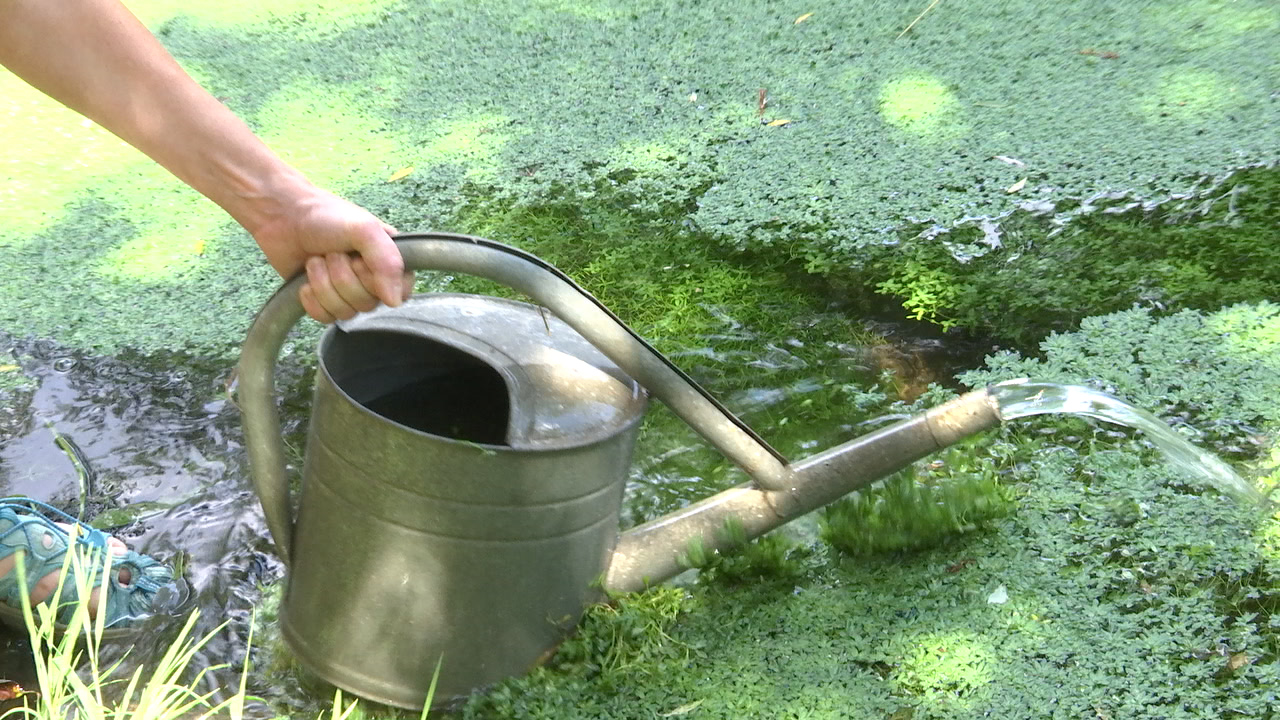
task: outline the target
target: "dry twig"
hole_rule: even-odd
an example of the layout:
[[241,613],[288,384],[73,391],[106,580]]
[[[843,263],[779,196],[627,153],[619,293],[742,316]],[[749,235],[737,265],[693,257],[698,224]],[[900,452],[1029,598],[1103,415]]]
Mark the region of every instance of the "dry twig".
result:
[[895,40],[899,39],[903,36],[918,22],[936,6],[942,0],[933,0],[933,2],[904,29]]

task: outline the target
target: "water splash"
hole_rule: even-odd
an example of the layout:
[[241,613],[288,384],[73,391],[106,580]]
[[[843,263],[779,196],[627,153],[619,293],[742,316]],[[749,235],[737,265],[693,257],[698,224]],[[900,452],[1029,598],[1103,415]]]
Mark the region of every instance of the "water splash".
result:
[[1192,444],[1156,416],[1110,395],[1086,387],[1037,382],[1021,379],[998,384],[990,388],[991,395],[997,401],[1001,417],[1005,420],[1041,414],[1060,413],[1084,416],[1141,430],[1176,468],[1242,501],[1263,504],[1267,500],[1256,488],[1215,455]]

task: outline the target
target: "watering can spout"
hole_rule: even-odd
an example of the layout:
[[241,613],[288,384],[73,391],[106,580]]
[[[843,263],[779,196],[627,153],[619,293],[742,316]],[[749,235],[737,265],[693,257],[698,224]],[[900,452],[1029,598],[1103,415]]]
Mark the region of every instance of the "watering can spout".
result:
[[[633,592],[663,581],[686,569],[678,560],[692,542],[700,543],[707,552],[726,549],[744,538],[751,540],[960,440],[998,425],[1001,420],[997,402],[986,389],[970,392],[923,413],[788,465],[791,486],[784,490],[769,490],[751,482],[725,491],[674,513],[627,531],[620,536],[604,585],[609,592]],[[729,527],[741,528],[741,532],[729,532]]]

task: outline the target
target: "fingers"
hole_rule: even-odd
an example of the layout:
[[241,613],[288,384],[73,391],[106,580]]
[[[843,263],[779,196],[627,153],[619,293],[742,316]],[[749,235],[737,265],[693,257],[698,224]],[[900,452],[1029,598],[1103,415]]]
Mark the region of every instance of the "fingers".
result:
[[[357,277],[365,288],[373,287],[376,281],[376,277],[373,272],[361,258],[357,257],[352,261],[352,267]],[[413,295],[415,276],[413,271],[405,270],[397,283],[399,288],[398,293],[402,302],[407,300]]]
[[325,323],[348,319],[359,312],[366,312],[376,307],[379,299],[370,292],[371,280],[367,270],[357,271],[355,265],[361,261],[344,253],[331,253],[323,256],[313,256],[306,261],[308,282],[300,292],[299,298],[304,308],[311,317]]
[[378,228],[364,233],[360,237],[354,244],[360,257],[371,272],[371,277],[364,287],[370,288],[379,300],[385,304],[392,307],[400,305],[406,297],[403,290],[405,271],[403,260],[391,236],[395,229],[377,220]]
[[413,275],[405,271],[403,260],[392,236],[396,230],[367,211],[330,193],[306,184],[300,197],[283,204],[285,211],[279,218],[250,230],[274,268],[287,278],[302,264],[309,280],[300,291],[299,298],[308,315],[321,322],[328,323],[349,318],[360,312],[372,310],[380,302],[390,306],[401,305],[412,293]]
[[[380,280],[363,258],[340,254],[331,254],[321,257],[311,257],[306,264],[308,282],[300,291],[299,298],[307,314],[318,321],[326,324],[351,318],[356,314],[374,309],[382,297],[373,295],[370,289],[376,287]],[[393,305],[398,305],[407,300],[413,293],[415,277],[413,271],[401,271],[390,291],[397,300]]]

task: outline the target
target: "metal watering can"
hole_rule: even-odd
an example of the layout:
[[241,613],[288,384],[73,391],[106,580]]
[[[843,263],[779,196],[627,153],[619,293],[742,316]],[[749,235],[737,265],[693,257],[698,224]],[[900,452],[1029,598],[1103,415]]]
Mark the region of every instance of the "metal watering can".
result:
[[[532,668],[555,648],[602,591],[638,591],[680,573],[679,555],[696,539],[710,552],[734,541],[724,529],[730,521],[754,538],[956,441],[1000,423],[997,405],[985,390],[970,393],[909,419],[796,462],[789,462],[564,274],[528,253],[484,239],[435,233],[402,235],[396,238],[407,267],[481,276],[522,292],[547,309],[487,296],[436,294],[416,296],[400,308],[380,308],[328,329],[320,342],[318,371],[297,515],[294,521],[274,388],[275,362],[287,333],[304,314],[296,295],[304,280],[295,277],[271,298],[251,326],[239,363],[240,399],[252,477],[278,551],[290,568],[280,616],[283,636],[305,666],[333,684],[376,702],[421,709],[436,667],[440,668],[436,698],[456,697]],[[632,449],[646,403],[647,390],[751,476],[752,481],[618,535],[618,519]]]

